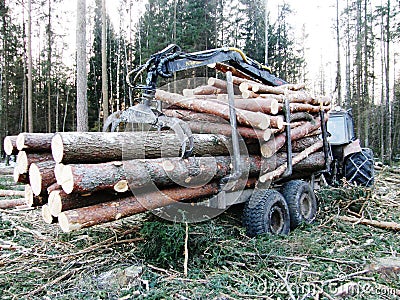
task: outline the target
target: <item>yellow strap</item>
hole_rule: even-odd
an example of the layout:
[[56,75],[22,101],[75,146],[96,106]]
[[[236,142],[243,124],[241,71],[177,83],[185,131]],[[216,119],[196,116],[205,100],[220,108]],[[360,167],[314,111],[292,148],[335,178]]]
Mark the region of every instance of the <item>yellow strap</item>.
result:
[[[231,47],[227,48],[231,51],[234,51],[239,53],[244,61],[247,63],[249,63],[246,56],[243,51],[235,47]],[[255,61],[258,65],[261,68],[266,70],[270,72],[272,72],[272,70],[271,68],[260,63],[256,61]]]

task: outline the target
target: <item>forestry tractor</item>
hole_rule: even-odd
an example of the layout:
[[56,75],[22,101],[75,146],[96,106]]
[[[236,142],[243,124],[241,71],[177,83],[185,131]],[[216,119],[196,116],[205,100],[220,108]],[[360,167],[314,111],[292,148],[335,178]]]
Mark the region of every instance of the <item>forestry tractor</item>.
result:
[[[233,192],[231,187],[241,178],[243,171],[240,161],[239,139],[237,133],[236,115],[232,75],[251,80],[270,86],[280,86],[288,83],[272,74],[270,68],[246,56],[241,50],[234,48],[223,48],[192,53],[185,53],[176,45],[171,45],[151,56],[147,62],[130,72],[126,78],[129,85],[136,91],[141,91],[141,98],[137,99],[138,104],[130,107],[123,111],[117,111],[106,120],[103,130],[118,130],[120,123],[128,123],[149,124],[159,129],[170,128],[175,132],[181,142],[181,151],[182,159],[191,156],[193,151],[193,137],[190,127],[181,119],[169,117],[163,114],[161,101],[155,99],[157,78],[171,78],[175,72],[210,65],[226,73],[227,88],[232,142],[232,171],[230,175],[222,179],[220,193],[209,201],[209,207],[224,209],[234,204],[245,203],[243,214],[243,223],[250,237],[263,233],[286,234],[300,224],[313,222],[317,212],[317,203],[314,191],[316,181],[332,185],[345,181],[364,186],[372,186],[374,181],[373,166],[373,155],[371,149],[362,149],[354,133],[353,119],[350,112],[339,108],[331,109],[327,123],[324,110],[320,109],[321,131],[325,163],[324,167],[302,177],[293,176],[292,161],[292,143],[290,138],[286,138],[285,146],[286,152],[286,171],[275,180],[262,184],[258,180],[256,188]],[[291,137],[289,100],[285,97],[283,111],[286,137]],[[136,84],[143,72],[147,72],[146,85]]]

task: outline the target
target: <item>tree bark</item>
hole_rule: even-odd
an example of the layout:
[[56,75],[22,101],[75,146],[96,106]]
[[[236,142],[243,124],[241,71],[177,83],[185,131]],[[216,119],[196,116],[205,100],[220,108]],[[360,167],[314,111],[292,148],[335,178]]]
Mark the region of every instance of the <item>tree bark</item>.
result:
[[[175,134],[154,131],[152,132],[92,132],[78,133],[74,132],[66,133],[59,133],[54,136],[51,147],[54,160],[58,163],[79,163],[84,162],[88,163],[126,160],[140,158],[179,157],[181,149],[181,142]],[[211,154],[215,156],[225,155],[229,154],[228,148],[230,147],[231,143],[228,137],[221,135],[194,134],[194,150],[193,155],[200,156]]]
[[18,154],[18,150],[16,144],[17,136],[6,136],[4,139],[3,145],[4,151],[6,154],[7,155],[14,155]]
[[[263,112],[261,113],[276,115],[279,111],[280,106],[279,105],[278,101],[275,99],[255,98],[257,99],[250,99],[252,100],[244,99],[236,99],[234,100],[235,106],[235,108],[255,112]],[[218,98],[218,100],[225,104],[228,104],[228,98],[226,94],[226,97],[222,97]]]
[[86,59],[86,0],[77,0],[77,22],[76,31],[77,63],[76,61],[77,69],[76,85],[77,87],[77,99],[76,108],[77,116],[76,114],[77,124],[77,131],[84,132],[88,131],[88,114],[87,91],[87,82]]
[[396,231],[400,231],[400,223],[371,220],[362,218],[361,219],[353,217],[343,216],[339,216],[338,218],[343,221],[359,224],[361,224],[383,229]]
[[[187,98],[181,95],[167,92],[161,90],[157,90],[156,95],[156,99],[187,109],[193,110],[198,112],[207,113],[219,116],[229,121],[229,108],[227,105],[210,101],[204,100],[198,100],[194,98]],[[242,125],[254,127],[258,129],[264,130],[268,128],[270,124],[270,117],[260,112],[252,112],[244,110],[238,109],[236,110],[237,116],[237,122]]]
[[224,123],[228,124],[229,122],[222,118],[214,115],[203,113],[195,112],[190,110],[178,109],[164,109],[163,112],[166,116],[178,118],[185,121],[197,121],[215,123]]
[[31,31],[32,23],[31,18],[32,14],[31,5],[32,0],[28,0],[28,9],[27,38],[27,50],[28,70],[27,87],[28,91],[27,92],[28,100],[27,98],[28,120],[28,130],[31,134],[34,130],[33,123],[33,101],[32,72],[33,67],[32,56],[32,29]]
[[43,161],[41,162],[31,164],[29,170],[29,179],[33,194],[36,196],[43,194],[47,194],[47,188],[51,185],[56,181],[54,173],[55,161]]
[[[184,160],[178,157],[142,160],[132,160],[123,162],[116,162],[97,164],[73,164],[64,166],[61,185],[63,189],[67,194],[76,193],[80,194],[106,190],[110,191],[115,190],[115,185],[122,180],[127,180],[131,189],[145,187],[155,185],[159,187],[170,186],[176,184],[184,186],[200,186],[211,180],[216,180],[221,178],[230,174],[231,170],[231,158],[228,156],[219,156],[217,157],[191,157]],[[244,177],[248,171],[252,177],[257,176],[257,173],[260,169],[260,157],[244,157],[241,159]]]
[[52,137],[55,135],[52,133],[20,133],[17,138],[16,143],[17,149],[21,151],[22,150],[26,151],[27,152],[36,152],[34,153],[43,152],[50,152],[51,150],[51,143]]
[[107,60],[107,45],[106,28],[107,30],[106,23],[107,19],[106,18],[106,11],[105,0],[102,0],[101,20],[102,24],[101,46],[102,68],[102,94],[103,116],[103,124],[109,115],[108,92],[108,83]]
[[225,93],[227,92],[226,89],[221,89],[210,85],[205,85],[207,86],[201,86],[197,87],[194,89],[184,89],[183,92],[183,96],[188,97],[190,97],[196,95],[215,95]]

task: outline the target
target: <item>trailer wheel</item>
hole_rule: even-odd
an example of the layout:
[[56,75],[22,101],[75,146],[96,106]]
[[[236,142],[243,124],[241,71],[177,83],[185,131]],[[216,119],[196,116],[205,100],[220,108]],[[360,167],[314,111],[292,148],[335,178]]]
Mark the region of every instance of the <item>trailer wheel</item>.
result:
[[247,235],[251,237],[264,233],[277,234],[288,234],[290,230],[290,217],[288,207],[282,194],[275,190],[256,190],[253,194],[248,202],[246,202],[243,214],[243,224],[247,231]]
[[374,162],[373,153],[371,149],[367,148],[363,148],[361,152],[354,153],[348,156],[345,161],[344,170],[344,174],[347,181],[353,183],[363,186],[368,187],[374,185]]
[[306,182],[301,180],[293,180],[286,183],[283,187],[283,195],[287,203],[289,209],[291,224],[291,229],[295,229],[297,227],[302,223],[310,224],[315,220],[317,212],[317,203],[315,195],[313,190],[310,185]]

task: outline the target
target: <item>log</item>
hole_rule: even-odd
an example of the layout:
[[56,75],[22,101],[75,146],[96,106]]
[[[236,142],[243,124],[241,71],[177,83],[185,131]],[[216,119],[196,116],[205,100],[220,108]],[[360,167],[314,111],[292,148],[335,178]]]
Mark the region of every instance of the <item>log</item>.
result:
[[261,93],[280,94],[287,94],[288,92],[289,91],[280,86],[278,87],[269,86],[265,85],[257,84],[251,86],[251,90],[256,93]]
[[47,193],[47,188],[51,185],[56,181],[54,173],[55,161],[44,161],[40,162],[31,164],[29,170],[29,179],[33,194],[36,196]]
[[[139,159],[121,162],[114,162],[98,164],[72,164],[64,166],[61,185],[63,190],[68,194],[75,193],[80,194],[106,190],[111,191],[115,190],[115,185],[124,180],[128,180],[130,189],[153,185],[163,187],[178,184],[185,186],[200,186],[212,179],[216,180],[228,175],[231,171],[231,158],[228,156],[219,156],[217,157],[191,157],[187,159],[173,158],[167,158],[139,160]],[[260,169],[260,158],[256,156],[254,157],[242,157],[242,165],[244,170],[248,170],[253,177],[257,176]]]
[[[292,142],[292,151],[295,152],[300,152],[313,145],[321,140],[320,136],[318,135],[314,135],[310,136],[307,136],[303,138],[301,138]],[[279,150],[282,152],[286,152],[286,145],[285,145]]]
[[31,164],[34,163],[40,163],[38,162],[53,160],[51,153],[27,153],[24,151],[19,151],[16,161],[16,167],[19,173],[22,174],[27,173]]
[[[235,108],[251,111],[256,112],[263,112],[261,113],[276,115],[279,111],[280,106],[278,101],[275,99],[260,99],[262,98],[253,99],[250,101],[247,99],[239,99],[237,98],[234,100],[235,104]],[[224,94],[224,97],[219,97],[218,100],[223,102],[227,104],[228,102],[228,96]]]
[[303,83],[299,83],[297,84],[284,84],[280,86],[281,88],[286,89],[293,91],[298,91],[304,89],[305,89],[306,85]]
[[49,195],[48,204],[50,212],[52,216],[57,217],[61,212],[69,210],[93,205],[102,203],[114,200],[120,197],[115,193],[101,193],[84,195],[74,194],[68,194],[61,190],[53,190]]
[[52,133],[21,133],[17,136],[16,145],[18,150],[24,150],[28,152],[36,152],[34,153],[43,152],[50,152],[51,150],[51,143],[52,137],[55,135]]
[[13,208],[18,206],[25,205],[25,198],[16,198],[18,199],[0,200],[0,209],[4,209]]
[[253,92],[253,93],[259,97],[269,99],[275,99],[282,103],[284,102],[286,96],[288,98],[290,103],[302,103],[306,104],[319,105],[328,106],[331,104],[331,99],[328,97],[323,96],[319,96],[315,97],[308,93],[309,92],[301,91],[295,91],[297,92],[292,92],[286,95],[264,94],[257,94]]
[[[272,139],[262,145],[261,146],[261,152],[263,156],[267,158],[270,157],[283,147],[286,141],[286,133],[281,133],[276,136]],[[291,140],[293,141],[299,139],[316,130],[320,127],[320,122],[319,118],[315,118],[312,122],[308,122],[304,124],[291,130]]]
[[166,189],[161,191],[140,195],[138,199],[133,196],[113,201],[86,207],[79,208],[62,212],[58,216],[59,225],[64,232],[69,232],[83,228],[117,220],[129,216],[172,204],[179,201],[195,199],[216,194],[219,192],[219,185],[216,183],[211,183],[204,186],[192,189],[182,187]]
[[29,182],[29,178],[28,173],[20,174],[17,167],[15,167],[13,173],[13,179],[15,183],[21,183],[28,184]]
[[228,124],[229,122],[222,118],[217,116],[204,113],[195,112],[190,110],[178,109],[164,109],[163,112],[166,116],[178,118],[185,121],[197,121],[215,123],[224,123]]
[[49,196],[50,197],[51,192],[59,190],[63,190],[62,189],[61,185],[56,182],[54,183],[47,188],[47,193]]
[[52,217],[48,204],[44,204],[42,207],[41,212],[42,217],[45,223],[50,224],[57,223],[57,217],[56,219],[53,215]]
[[184,89],[183,91],[183,95],[186,97],[190,97],[196,95],[214,95],[218,94],[225,93],[227,92],[226,88],[224,89],[217,88],[213,86],[209,85],[205,85],[207,86],[201,86],[197,87],[194,89]]
[[[95,163],[126,160],[142,158],[176,157],[180,156],[181,148],[181,143],[178,137],[174,133],[156,132],[81,132],[57,133],[52,140],[52,152],[54,160],[58,163]],[[193,155],[198,156],[202,156],[211,154],[215,156],[225,155],[229,154],[230,138],[222,135],[208,135],[204,134],[198,135],[194,134],[194,148]]]
[[[223,91],[227,91],[227,82],[224,80],[212,77],[211,76],[208,80],[208,85],[214,86],[214,87],[218,88]],[[233,79],[234,86],[234,94],[236,95],[240,95],[241,93],[238,87],[235,83],[235,79]]]
[[6,190],[0,189],[0,197],[17,196],[25,196],[25,192],[24,191],[10,190]]
[[[222,134],[229,137],[231,136],[232,132],[230,124],[212,123],[208,122],[204,122],[186,121],[193,133],[205,134],[203,133],[214,134]],[[268,141],[274,131],[271,129],[261,130],[242,126],[238,126],[237,131],[242,138],[253,139],[258,139],[264,141]]]
[[238,70],[231,66],[221,63],[211,63],[213,64],[208,64],[208,67],[213,68],[224,73],[228,72],[229,71],[232,73],[233,77],[233,83],[237,85],[240,85],[241,82],[249,80],[252,81],[252,78],[251,78],[246,74]]
[[[298,154],[294,156],[292,160],[292,163],[293,167],[295,165],[323,147],[323,141],[319,141],[313,145]],[[287,168],[287,164],[283,164],[276,168],[275,170],[262,175],[259,177],[259,181],[263,183],[268,181],[272,181],[279,177],[283,175]]]
[[359,224],[361,224],[383,229],[396,231],[400,231],[400,224],[395,222],[379,221],[366,219],[364,218],[359,218],[344,216],[339,216],[338,218],[343,221]]
[[[291,114],[292,113],[301,112],[314,113],[318,113],[321,109],[326,112],[330,110],[330,106],[319,106],[310,104],[302,103],[290,103],[289,105]],[[278,111],[280,112],[284,111],[283,110],[284,105],[282,104],[278,106]]]
[[44,205],[46,202],[47,204],[47,193],[39,195],[40,196],[35,196],[32,191],[30,184],[26,184],[25,187],[25,204],[29,207],[36,207]]
[[[229,108],[227,105],[210,101],[205,100],[201,100],[194,98],[187,98],[181,95],[167,92],[161,90],[157,90],[156,95],[156,99],[187,109],[193,110],[198,112],[207,113],[219,116],[229,121]],[[260,112],[254,112],[238,109],[236,110],[237,116],[237,122],[242,125],[254,127],[258,129],[264,130],[268,128],[270,124],[270,117]]]
[[7,155],[15,155],[19,152],[18,151],[16,144],[17,136],[7,136],[4,138],[3,147],[4,151],[6,154]]

